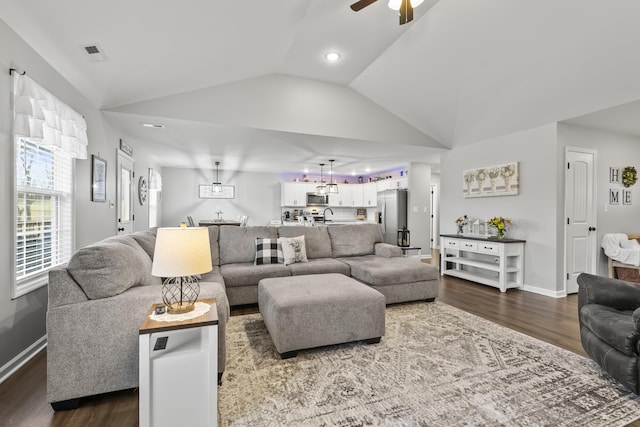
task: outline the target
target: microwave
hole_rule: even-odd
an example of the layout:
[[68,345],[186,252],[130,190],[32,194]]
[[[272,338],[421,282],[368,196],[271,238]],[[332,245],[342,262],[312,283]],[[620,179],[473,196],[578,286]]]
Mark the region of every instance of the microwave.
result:
[[322,195],[311,192],[309,192],[306,196],[306,206],[328,206],[329,201],[328,199],[328,195]]

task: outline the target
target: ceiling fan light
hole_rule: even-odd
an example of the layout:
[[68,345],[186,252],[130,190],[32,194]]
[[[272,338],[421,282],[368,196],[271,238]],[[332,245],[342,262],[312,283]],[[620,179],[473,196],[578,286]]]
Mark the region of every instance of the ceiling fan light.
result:
[[[388,5],[389,8],[393,10],[398,11],[400,8],[402,1],[403,0],[389,0]],[[415,8],[422,4],[424,0],[410,0],[412,7]]]

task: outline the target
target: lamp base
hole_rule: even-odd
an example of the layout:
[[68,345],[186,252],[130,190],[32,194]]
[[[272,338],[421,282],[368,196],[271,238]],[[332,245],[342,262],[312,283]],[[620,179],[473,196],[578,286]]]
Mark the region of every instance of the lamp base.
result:
[[194,305],[198,297],[200,288],[197,277],[187,276],[185,277],[173,277],[165,279],[162,289],[162,299],[167,308],[167,312],[171,314],[180,314],[189,312],[194,309]]

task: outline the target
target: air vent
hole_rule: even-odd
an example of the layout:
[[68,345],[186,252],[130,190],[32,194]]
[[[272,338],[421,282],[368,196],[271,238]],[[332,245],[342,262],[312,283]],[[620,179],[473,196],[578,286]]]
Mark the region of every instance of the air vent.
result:
[[85,46],[85,50],[86,50],[88,54],[96,54],[100,53],[100,51],[97,46]]
[[109,58],[107,58],[99,44],[91,43],[93,44],[88,44],[81,46],[91,62],[98,62],[105,61]]

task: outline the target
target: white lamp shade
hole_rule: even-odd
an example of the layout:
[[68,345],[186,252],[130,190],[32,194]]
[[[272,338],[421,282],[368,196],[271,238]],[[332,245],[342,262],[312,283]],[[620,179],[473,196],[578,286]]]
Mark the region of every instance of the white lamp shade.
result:
[[188,276],[205,273],[212,270],[212,262],[208,228],[202,227],[172,227],[168,228],[158,228],[152,270],[152,275],[159,277],[177,277]]

